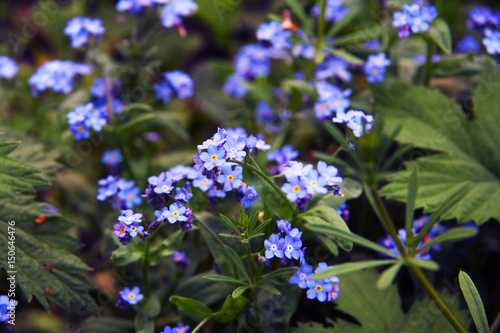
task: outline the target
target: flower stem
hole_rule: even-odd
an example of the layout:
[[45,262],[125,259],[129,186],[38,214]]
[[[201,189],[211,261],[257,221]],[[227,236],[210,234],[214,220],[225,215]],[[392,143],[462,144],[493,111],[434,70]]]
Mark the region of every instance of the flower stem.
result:
[[[246,244],[247,252],[247,259],[248,263],[249,271],[251,286],[253,301],[254,305],[255,313],[258,323],[259,330],[260,332],[264,332],[262,324],[260,310],[258,302],[257,292],[256,288],[257,288],[255,281],[255,276],[254,276],[252,260],[251,259],[252,255],[249,240]],[[248,236],[247,238],[248,241]],[[247,232],[246,235],[247,236]]]
[[321,4],[321,9],[319,18],[319,22],[317,39],[315,48],[316,50],[316,57],[318,57],[318,54],[321,50],[323,46],[323,37],[325,30],[326,22],[325,13],[326,15],[327,0],[323,0]]
[[149,296],[149,290],[148,275],[149,257],[149,253],[150,237],[146,238],[144,256],[142,266],[143,279],[144,289],[144,294],[147,299]]
[[432,39],[431,38],[427,38],[426,43],[427,41],[427,51],[425,69],[426,74],[425,77],[424,84],[429,87],[432,74],[432,59],[434,48],[434,43]]
[[375,199],[369,203],[376,206],[373,209],[381,212],[381,221],[393,239],[404,259],[404,262],[412,273],[417,279],[450,323],[458,332],[465,333],[467,331],[463,325],[444,301],[419,267],[408,259],[412,259],[412,255],[405,248],[398,236],[394,225],[385,207],[377,190],[373,187],[370,188],[370,193]]
[[193,329],[192,333],[195,333],[199,331],[210,319],[212,319],[213,316],[208,316],[210,317],[207,317],[202,321]]

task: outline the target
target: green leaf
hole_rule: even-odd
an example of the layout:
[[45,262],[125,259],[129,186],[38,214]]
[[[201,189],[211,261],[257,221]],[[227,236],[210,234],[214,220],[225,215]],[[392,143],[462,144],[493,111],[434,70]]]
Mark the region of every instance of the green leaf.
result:
[[212,310],[202,303],[193,299],[177,296],[170,296],[170,302],[176,305],[179,309],[183,311],[189,315],[194,319],[198,321],[201,321],[208,317],[211,317],[213,314]]
[[[442,205],[453,193],[466,184],[471,184],[463,198],[453,206],[443,219],[456,218],[461,224],[473,220],[479,225],[493,218],[500,221],[500,176],[499,161],[500,133],[500,113],[494,111],[500,103],[500,68],[490,61],[485,64],[485,69],[474,92],[474,111],[472,121],[466,118],[460,106],[437,91],[422,87],[409,87],[391,82],[371,87],[388,130],[403,125],[398,138],[400,142],[413,144],[421,149],[435,150],[442,153],[420,157],[416,162],[419,172],[419,195],[416,201],[416,208],[423,207],[426,212],[432,212]],[[391,184],[382,189],[382,194],[392,200],[407,201],[407,189],[410,170],[405,170],[390,177]]]
[[359,15],[361,11],[359,8],[355,7],[351,7],[348,12],[339,22],[335,23],[332,27],[328,32],[326,38],[328,39],[334,36],[340,32],[343,28],[347,26]]
[[420,267],[430,270],[434,271],[439,270],[440,265],[436,262],[431,260],[419,259],[411,259],[409,260]]
[[147,301],[144,305],[141,305],[141,310],[143,310],[146,315],[150,318],[154,318],[155,317],[159,314],[161,310],[161,306],[159,298],[155,295],[151,295]]
[[220,213],[221,220],[226,226],[235,232],[239,235],[242,232],[238,228],[230,219],[225,216],[221,214]]
[[280,290],[279,292],[276,288],[266,285],[259,285],[258,288],[271,294],[276,296],[280,296],[281,295]]
[[450,54],[452,49],[452,45],[451,34],[448,24],[442,18],[436,18],[432,24],[429,30],[429,35],[432,39],[441,49],[445,54]]
[[[159,244],[151,249],[149,256],[151,265],[156,265],[161,258],[167,256],[171,255],[179,249],[185,237],[186,233],[181,230],[177,230],[169,236]],[[129,244],[127,247],[131,245]]]
[[272,219],[268,219],[268,220],[261,222],[263,223],[258,224],[256,228],[250,232],[252,236],[258,234],[268,226],[272,221]]
[[317,236],[321,243],[325,246],[327,250],[335,256],[338,256],[339,252],[338,246],[334,241],[327,237],[321,235],[317,235]]
[[333,266],[331,266],[326,270],[313,275],[313,280],[320,280],[328,278],[334,276],[338,276],[370,268],[397,263],[399,260],[372,260],[368,261],[352,262],[340,264]]
[[[339,319],[335,326],[335,332],[341,333],[374,332],[412,332],[423,331],[431,333],[454,332],[453,328],[446,318],[439,311],[433,301],[429,298],[416,301],[405,315],[401,307],[401,300],[395,284],[384,290],[377,289],[375,284],[380,275],[374,270],[367,270],[346,275],[341,278],[340,285],[339,297],[336,301],[339,310],[354,317],[362,326]],[[459,309],[459,301],[457,296],[451,296],[447,301],[456,317],[467,327],[469,321],[467,312]],[[428,315],[429,309],[433,309],[433,316]]]
[[114,265],[119,267],[128,265],[134,262],[136,262],[142,258],[144,254],[144,249],[143,244],[137,240],[135,240],[125,246],[121,245],[114,251],[112,253],[111,257]]
[[256,175],[255,180],[255,186],[266,208],[279,218],[287,220],[292,220],[294,213],[294,208],[291,204],[289,200],[284,197],[260,175]]
[[342,49],[329,49],[328,51],[333,55],[334,55],[354,65],[359,65],[363,64],[364,60]]
[[309,203],[309,207],[313,208],[316,206],[328,206],[332,208],[337,209],[344,203],[348,200],[357,198],[361,195],[362,191],[362,185],[357,181],[351,178],[344,177],[343,182],[340,186],[341,192],[343,196],[338,195],[334,195],[331,191],[325,195],[320,194],[313,196]]
[[270,280],[273,279],[286,276],[287,281],[289,279],[290,275],[294,274],[299,270],[295,267],[286,267],[284,268],[280,268],[274,271],[263,276],[261,276],[260,280],[256,283],[261,284]]
[[343,230],[327,224],[323,223],[310,223],[306,224],[306,228],[314,232],[328,236],[334,238],[341,238],[351,242],[359,245],[387,255],[395,258],[399,258],[399,256],[380,245],[355,234],[349,233]]
[[96,317],[85,321],[81,327],[81,332],[84,333],[134,333],[135,331],[134,322],[131,320],[126,320],[114,317]]
[[387,269],[381,274],[377,280],[376,287],[381,290],[389,288],[392,284],[397,274],[401,268],[404,262],[400,261],[399,261]]
[[385,33],[385,28],[378,25],[376,25],[346,35],[338,38],[333,43],[334,46],[338,46],[351,44],[364,42],[364,41],[377,38]]
[[232,297],[235,298],[236,298],[242,295],[246,290],[250,288],[250,286],[241,286],[237,288],[232,292]]
[[228,283],[242,285],[248,285],[247,282],[238,280],[234,278],[227,276],[222,275],[208,274],[210,275],[205,275],[204,278],[211,281]]
[[478,232],[478,230],[474,228],[462,227],[457,228],[453,228],[448,230],[442,234],[437,236],[419,249],[419,252],[423,251],[435,245],[447,242],[454,242],[462,239],[471,237],[475,236]]
[[238,254],[229,246],[225,246],[224,249],[227,255],[229,260],[233,263],[241,274],[248,280],[249,276],[247,271]]
[[[335,209],[325,206],[317,206],[300,215],[300,217],[309,223],[325,223],[326,225],[330,225],[345,232],[350,234],[350,230],[345,222],[340,216]],[[335,241],[346,251],[351,251],[353,246],[352,242],[342,238],[336,238]]]
[[220,233],[219,236],[226,238],[242,239],[242,237],[238,235],[229,234],[225,233]]
[[145,316],[140,313],[138,313],[135,318],[135,331],[138,333],[154,333],[155,326],[154,321],[150,320],[147,316]]
[[459,284],[473,319],[476,327],[479,333],[487,333],[490,331],[484,307],[480,296],[475,285],[472,280],[466,272],[460,270],[459,275]]
[[[66,233],[73,225],[59,214],[45,212],[46,204],[34,201],[31,197],[23,194],[34,191],[33,186],[47,184],[36,167],[9,157],[14,150],[16,144],[6,143],[0,138],[0,247],[6,251],[10,246],[15,245],[15,264],[13,268],[9,263],[7,254],[0,259],[0,266],[7,271],[16,271],[16,282],[29,302],[35,297],[45,309],[49,310],[49,301],[63,308],[69,309],[74,306],[83,307],[95,313],[99,312],[89,292],[93,287],[87,277],[87,272],[91,270],[84,262],[69,251],[79,249],[80,243]],[[45,214],[45,220],[40,225],[34,222]]]
[[408,187],[408,194],[406,207],[405,224],[407,234],[411,234],[412,232],[414,212],[418,189],[417,167],[415,167],[410,177]]
[[245,297],[242,296],[236,297],[229,295],[224,302],[221,309],[216,316],[216,320],[223,323],[227,323],[236,318],[240,314],[248,309],[249,305],[249,300]]

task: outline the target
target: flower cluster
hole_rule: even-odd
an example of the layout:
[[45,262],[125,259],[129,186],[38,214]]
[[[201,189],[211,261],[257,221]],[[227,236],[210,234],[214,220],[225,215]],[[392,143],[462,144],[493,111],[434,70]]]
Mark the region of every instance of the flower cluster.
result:
[[76,75],[87,75],[92,72],[92,68],[90,65],[77,63],[71,61],[55,60],[45,62],[42,66],[40,66],[37,70],[29,79],[28,82],[31,88],[33,96],[35,96],[49,88],[56,92],[61,92],[67,94],[71,92],[73,87],[73,80]]
[[134,305],[143,300],[144,296],[143,294],[140,294],[140,288],[136,286],[135,288],[130,289],[126,287],[121,291],[120,290],[119,295],[123,301],[124,301],[131,305]]
[[277,167],[273,166],[269,166],[269,171],[274,175],[282,173],[285,167],[287,167],[288,163],[292,161],[299,156],[299,152],[294,149],[292,145],[284,145],[281,149],[277,150],[267,153],[267,157],[269,161],[273,161],[277,163]]
[[338,117],[333,118],[333,121],[339,123],[344,123],[347,127],[351,129],[356,137],[361,137],[364,133],[364,131],[369,131],[373,125],[374,119],[372,115],[366,115],[363,111],[355,110],[349,110],[344,116]]
[[325,81],[319,81],[315,84],[319,97],[314,107],[315,113],[318,118],[323,120],[332,117],[334,111],[338,117],[344,115],[346,110],[350,106],[350,101],[347,97],[352,93],[352,89],[346,89],[344,92],[337,87],[332,84]]
[[133,14],[139,14],[143,12],[144,8],[158,5],[162,5],[160,19],[163,26],[169,28],[176,25],[183,36],[185,32],[182,26],[182,17],[186,17],[189,16],[198,9],[197,3],[192,0],[119,0],[115,8],[119,11],[123,12],[126,11]]
[[132,210],[128,209],[129,210],[122,210],[118,219],[119,223],[114,225],[114,236],[118,238],[120,242],[124,245],[128,244],[131,240],[144,231],[144,227],[139,225],[142,221],[142,214],[138,213],[134,213]]
[[500,31],[496,30],[492,30],[488,28],[486,28],[484,32],[485,36],[482,41],[486,48],[488,53],[493,55],[495,54],[499,54],[500,52]]
[[[328,21],[332,21],[336,23],[340,21],[346,15],[349,13],[349,7],[344,6],[344,0],[327,0],[325,15],[325,19]],[[312,7],[311,11],[311,15],[315,17],[319,16],[321,11],[320,6],[317,4]]]
[[0,78],[11,79],[18,72],[19,68],[15,61],[12,59],[6,56],[0,56]]
[[496,29],[500,28],[500,13],[496,12],[489,8],[476,7],[472,9],[468,12],[466,25],[469,30],[483,35],[485,28],[489,28]]
[[70,131],[73,133],[75,140],[79,140],[86,139],[90,137],[90,131],[91,127],[95,132],[100,132],[107,123],[107,111],[101,108],[96,108],[94,104],[91,102],[84,105],[80,105],[76,106],[74,110],[67,113],[68,122]]
[[193,96],[193,81],[187,74],[177,70],[174,71],[168,72],[162,74],[162,81],[154,85],[154,89],[156,94],[156,98],[164,102],[165,103],[169,102],[174,90],[178,97],[182,99],[188,98]]
[[[112,110],[113,114],[119,114],[124,107],[123,103],[119,98],[121,91],[121,81],[117,79],[114,83],[107,82],[105,78],[99,77],[94,79],[92,86],[90,90],[93,102],[97,106],[106,110],[109,115],[109,108],[113,109]],[[109,101],[108,98],[108,93],[109,95]]]
[[398,30],[399,38],[404,38],[409,36],[413,33],[418,33],[422,31],[428,31],[430,27],[429,23],[433,21],[437,16],[437,9],[433,6],[427,6],[421,5],[414,3],[413,5],[403,4],[403,11],[395,12],[393,16],[393,26]]
[[[184,231],[189,231],[192,227],[192,211],[188,208],[187,208],[178,201],[167,207],[163,207],[162,211],[157,210],[153,213],[157,218],[156,223],[160,223],[166,221],[172,224],[179,222],[180,228]],[[150,225],[150,229],[152,228]]]
[[0,323],[8,323],[9,320],[11,315],[15,309],[18,304],[18,302],[14,299],[10,299],[7,295],[4,295],[0,296]]
[[184,325],[181,323],[179,323],[176,327],[172,328],[170,326],[166,326],[162,332],[159,333],[187,333],[190,327],[189,325]]
[[65,30],[64,28],[64,33],[70,37],[72,47],[78,48],[88,43],[90,36],[95,36],[97,42],[105,31],[105,29],[102,25],[102,21],[99,19],[94,19],[86,17],[75,17],[68,21]]
[[300,162],[292,161],[284,168],[282,172],[286,177],[287,182],[281,188],[289,200],[296,203],[297,209],[303,211],[307,208],[307,201],[316,193],[326,194],[329,189],[333,189],[336,194],[340,193],[338,188],[339,184],[343,182],[342,178],[338,176],[338,169],[332,166],[329,166],[323,161],[318,162],[317,170],[313,168],[313,165],[309,164],[305,166]]
[[110,175],[107,178],[99,180],[97,184],[101,186],[98,190],[97,200],[102,201],[109,200],[113,208],[119,207],[123,209],[130,209],[137,205],[141,204],[142,200],[140,194],[140,188],[135,185],[135,181],[133,180],[128,181],[122,178]]
[[456,45],[456,49],[458,53],[463,54],[468,52],[475,53],[479,53],[481,49],[481,45],[475,37],[471,35],[467,35]]
[[[445,228],[438,222],[433,225],[433,226],[429,233],[425,234],[422,241],[417,245],[417,248],[420,248],[427,243],[445,231]],[[413,225],[412,229],[414,236],[419,235],[418,234],[429,219],[429,216],[424,216],[420,218],[413,221]],[[381,240],[381,244],[392,252],[398,254],[400,254],[395,242],[390,236],[388,236]],[[418,259],[422,259],[431,260],[431,255],[428,250],[440,250],[440,245],[435,245],[425,251],[419,253],[414,257]],[[407,238],[407,234],[405,229],[398,229],[398,237],[404,245]],[[381,254],[382,257],[386,255]]]
[[369,83],[383,82],[385,77],[384,76],[387,67],[391,64],[391,60],[388,59],[385,53],[380,53],[376,55],[375,54],[369,55],[366,63],[364,66],[364,71],[367,76],[367,79]]
[[293,228],[289,222],[285,220],[277,220],[277,226],[280,231],[280,234],[272,234],[269,239],[264,241],[265,251],[265,259],[268,260],[276,257],[282,260],[282,265],[290,265],[293,263],[293,259],[298,260],[301,258],[302,250],[302,243],[301,239],[302,233],[298,228]]

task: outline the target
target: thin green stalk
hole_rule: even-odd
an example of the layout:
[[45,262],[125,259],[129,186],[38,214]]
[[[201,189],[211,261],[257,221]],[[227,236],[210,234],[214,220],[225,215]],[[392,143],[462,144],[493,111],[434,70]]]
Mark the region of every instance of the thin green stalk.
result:
[[323,44],[323,38],[325,31],[326,22],[325,13],[326,15],[327,0],[323,0],[321,6],[320,16],[319,19],[318,33],[315,50],[316,48],[316,55],[318,55],[322,48]]
[[[249,270],[252,294],[254,306],[259,328],[259,331],[263,333],[264,332],[261,319],[260,309],[259,307],[256,287],[255,278],[253,271],[253,266],[251,258],[252,256],[251,250],[249,242],[246,243],[247,253],[247,258]],[[248,234],[246,233],[244,234],[247,236],[247,240],[248,238]]]
[[243,162],[235,160],[231,160],[230,162],[233,162],[241,165],[250,169],[256,173],[260,176],[275,189],[278,194],[285,200],[292,210],[293,211],[295,211],[295,207],[292,203],[281,190],[272,180],[272,179],[263,172],[257,168],[249,164],[247,164]]
[[145,247],[145,251],[142,266],[143,279],[144,289],[144,294],[147,299],[149,296],[149,288],[148,277],[149,257],[149,250],[150,240],[149,236],[146,240]]
[[434,49],[434,43],[432,39],[429,38],[426,40],[427,44],[427,52],[426,56],[425,73],[425,77],[424,84],[429,87],[432,74],[432,68],[433,66],[432,62],[432,58]]
[[457,332],[466,333],[467,331],[463,325],[444,301],[418,266],[409,260],[406,259],[412,259],[412,254],[407,252],[398,236],[394,225],[388,214],[386,209],[377,190],[372,187],[370,191],[375,200],[369,202],[376,205],[373,209],[381,212],[382,222],[395,242],[404,259],[405,263],[432,299],[438,306],[443,314],[457,331]]
[[207,317],[202,321],[193,329],[192,333],[195,333],[199,331],[210,319],[212,319],[213,316],[208,316],[210,317]]
[[439,294],[434,288],[430,282],[420,268],[415,264],[411,262],[406,262],[406,264],[410,270],[420,283],[448,320],[452,326],[456,329],[457,332],[463,333],[467,333],[467,330],[453,312],[444,301]]

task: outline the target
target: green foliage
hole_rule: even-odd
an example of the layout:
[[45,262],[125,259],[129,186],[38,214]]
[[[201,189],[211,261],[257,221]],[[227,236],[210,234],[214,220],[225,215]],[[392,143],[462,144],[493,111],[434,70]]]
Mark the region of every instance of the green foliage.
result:
[[477,289],[469,275],[463,271],[460,271],[459,276],[459,280],[460,286],[477,329],[479,333],[487,333],[490,331],[484,307],[481,298]]
[[249,308],[249,301],[246,297],[242,296],[236,297],[229,295],[224,302],[221,309],[216,316],[216,320],[223,323],[228,323],[232,320],[236,318],[239,314],[245,311]]
[[[463,185],[470,184],[465,196],[451,208],[444,218],[456,217],[461,223],[473,220],[479,225],[491,218],[500,219],[500,175],[498,167],[498,148],[500,144],[500,138],[497,134],[500,130],[500,113],[492,112],[500,102],[500,87],[492,83],[500,81],[500,69],[495,64],[488,62],[474,92],[474,111],[472,120],[468,120],[458,105],[440,93],[424,87],[411,87],[388,83],[372,87],[388,130],[401,125],[402,129],[397,138],[399,141],[442,153],[421,157],[416,161],[419,171],[419,193],[415,207],[424,207],[426,212],[433,212]],[[389,198],[402,201],[406,201],[410,168],[404,171],[396,173],[391,177],[391,184],[382,189],[382,194]]]
[[169,301],[174,304],[181,310],[185,312],[189,315],[196,320],[201,321],[207,317],[211,317],[213,314],[212,310],[202,303],[193,299],[177,296],[171,296]]
[[448,24],[442,18],[438,18],[434,20],[429,31],[429,35],[432,39],[439,47],[445,54],[450,54],[452,50],[452,42],[451,33]]
[[345,263],[340,264],[333,266],[331,266],[326,270],[316,274],[313,276],[313,280],[320,280],[328,278],[334,276],[338,276],[355,272],[370,268],[391,264],[395,264],[399,261],[395,260],[368,260],[370,261],[365,261]]
[[[83,262],[69,251],[79,248],[79,242],[67,234],[68,229],[72,227],[71,223],[63,218],[60,214],[48,213],[43,209],[48,205],[35,201],[24,193],[34,191],[33,186],[46,184],[40,174],[40,170],[32,165],[13,159],[8,156],[18,145],[13,143],[1,142],[0,147],[0,198],[0,246],[4,249],[8,249],[10,245],[15,247],[15,267],[10,267],[6,256],[0,259],[0,264],[6,271],[17,270],[16,280],[29,302],[35,296],[42,306],[48,310],[50,301],[64,308],[79,305],[97,313],[97,308],[93,300],[88,293],[92,287],[87,278],[87,272],[92,270]],[[45,220],[41,225],[34,222],[43,215],[47,215]],[[8,221],[16,221],[14,225]],[[51,265],[46,267],[42,265]]]

